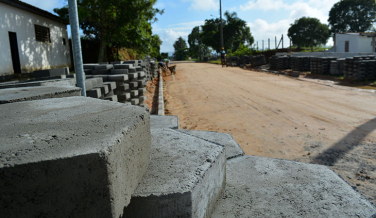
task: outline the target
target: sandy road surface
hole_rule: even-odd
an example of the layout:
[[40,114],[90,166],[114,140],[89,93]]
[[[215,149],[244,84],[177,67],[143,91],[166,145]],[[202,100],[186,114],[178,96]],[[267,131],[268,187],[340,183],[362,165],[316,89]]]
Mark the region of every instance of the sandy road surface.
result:
[[356,89],[310,79],[295,79],[283,76],[234,68],[223,68],[215,64],[185,63],[178,63],[176,77],[167,77],[165,84],[165,92],[166,107],[171,115],[179,116],[180,128],[185,129],[203,130],[223,132],[232,134],[236,140],[247,154],[275,158],[279,158],[311,163],[325,164],[329,166],[343,177],[350,185],[354,186],[368,199],[376,204],[376,93],[368,91],[360,91]]

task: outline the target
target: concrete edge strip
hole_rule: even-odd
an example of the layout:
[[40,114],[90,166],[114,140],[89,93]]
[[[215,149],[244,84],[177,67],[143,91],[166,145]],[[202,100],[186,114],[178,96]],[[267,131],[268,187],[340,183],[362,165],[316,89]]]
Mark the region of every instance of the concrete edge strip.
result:
[[163,70],[159,69],[159,88],[158,92],[159,90],[158,105],[158,115],[160,115],[164,116],[165,115],[164,110],[164,104],[163,87],[163,82],[162,71]]

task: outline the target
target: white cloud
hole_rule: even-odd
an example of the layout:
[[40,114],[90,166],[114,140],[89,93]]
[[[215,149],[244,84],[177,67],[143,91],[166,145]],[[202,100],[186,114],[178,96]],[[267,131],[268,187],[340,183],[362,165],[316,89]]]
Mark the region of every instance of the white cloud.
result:
[[205,21],[195,21],[191,22],[183,23],[172,24],[167,26],[167,28],[158,28],[158,26],[157,25],[153,26],[153,32],[154,34],[158,34],[163,42],[161,46],[161,52],[173,52],[173,45],[176,40],[180,37],[183,37],[187,42],[188,44],[188,35],[191,33],[192,29],[196,26],[203,25]]
[[191,4],[190,9],[203,11],[216,10],[219,8],[219,2],[215,0],[182,0],[185,2],[191,2]]
[[[266,11],[277,10],[281,10],[285,11],[289,15],[288,18],[280,20],[277,22],[272,22],[270,23],[262,19],[258,19],[253,22],[249,22],[248,25],[251,29],[252,35],[254,36],[255,40],[259,42],[259,47],[260,49],[262,40],[264,40],[265,49],[267,48],[268,42],[268,38],[272,39],[271,40],[271,47],[274,48],[275,40],[276,35],[277,37],[277,45],[282,33],[284,36],[284,42],[285,46],[289,45],[289,40],[287,36],[287,32],[291,24],[296,20],[302,17],[312,17],[317,18],[323,23],[327,24],[329,12],[331,8],[338,0],[317,0],[301,1],[297,1],[291,4],[287,4],[282,0],[252,0],[244,6],[240,6],[240,10],[262,10]],[[327,45],[332,45],[330,38]]]
[[283,0],[251,0],[243,6],[244,5],[240,5],[240,9],[243,10],[264,10],[262,11],[277,10],[282,9],[287,6],[287,5],[283,3]]

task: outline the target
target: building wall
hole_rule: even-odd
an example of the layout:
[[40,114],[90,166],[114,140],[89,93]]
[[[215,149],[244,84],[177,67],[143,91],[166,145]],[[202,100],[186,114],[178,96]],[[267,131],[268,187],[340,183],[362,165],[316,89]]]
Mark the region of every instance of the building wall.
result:
[[[9,75],[14,73],[13,68],[10,47],[8,32],[16,32],[17,35],[18,47],[22,73],[32,72],[36,70],[71,66],[67,29],[65,24],[37,15],[0,3],[0,75]],[[50,28],[50,33],[51,43],[41,42],[35,40],[35,33],[34,24]],[[66,45],[63,45],[63,37],[66,41]]]
[[372,51],[372,39],[371,37],[361,36],[358,34],[336,34],[336,52],[345,52],[345,42],[349,40],[349,52],[360,53],[371,53],[375,51]]
[[358,39],[359,35],[341,34],[336,34],[336,52],[345,52],[345,42],[348,41],[349,41],[349,52],[358,52],[358,43],[359,43]]

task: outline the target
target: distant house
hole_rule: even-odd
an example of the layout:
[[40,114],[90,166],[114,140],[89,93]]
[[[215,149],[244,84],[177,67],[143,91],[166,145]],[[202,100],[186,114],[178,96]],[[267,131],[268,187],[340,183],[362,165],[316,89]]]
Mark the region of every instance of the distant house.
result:
[[371,53],[375,52],[375,44],[373,44],[373,38],[375,37],[375,33],[338,33],[336,34],[335,35],[335,44],[336,52],[340,52],[361,53]]
[[0,76],[32,72],[36,70],[66,67],[71,65],[70,54],[70,48],[68,42],[67,25],[57,16],[41,9],[17,0],[0,0]]

